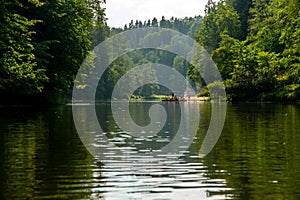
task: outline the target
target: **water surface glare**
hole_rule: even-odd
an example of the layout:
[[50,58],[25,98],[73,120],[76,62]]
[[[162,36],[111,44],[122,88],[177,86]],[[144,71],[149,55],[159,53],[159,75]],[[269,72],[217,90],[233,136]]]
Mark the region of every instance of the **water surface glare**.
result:
[[[152,133],[144,137],[136,138],[132,136],[130,132],[122,131],[115,122],[108,103],[103,103],[96,106],[99,121],[106,137],[117,146],[109,146],[101,143],[101,134],[90,144],[98,148],[106,149],[107,158],[115,158],[104,161],[102,157],[93,157],[84,146],[77,133],[73,120],[71,106],[64,106],[41,108],[24,107],[14,108],[0,108],[0,199],[102,199],[106,200],[119,199],[154,199],[159,200],[176,199],[300,199],[300,119],[300,105],[264,104],[245,103],[228,105],[225,125],[221,136],[212,152],[204,158],[199,158],[198,153],[209,125],[211,113],[211,103],[199,103],[201,119],[197,133],[193,138],[192,146],[178,145],[179,154],[159,154],[158,158],[149,152],[158,151],[172,140],[180,122],[178,105],[169,102],[165,105],[167,109],[168,119],[159,134]],[[131,114],[136,123],[144,126],[149,123],[148,109],[154,102],[130,104]],[[115,148],[120,149],[125,153],[121,155],[115,154]],[[189,136],[188,132],[181,140],[187,140]]]

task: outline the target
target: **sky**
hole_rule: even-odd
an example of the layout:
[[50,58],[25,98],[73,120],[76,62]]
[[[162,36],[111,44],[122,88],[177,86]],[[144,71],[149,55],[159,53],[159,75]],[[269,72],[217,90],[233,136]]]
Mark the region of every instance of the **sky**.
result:
[[178,18],[191,17],[198,15],[204,16],[204,10],[207,0],[106,0],[106,4],[104,6],[106,9],[106,16],[108,19],[107,24],[111,27],[116,27],[122,28],[132,20],[140,20],[143,22],[146,20],[150,19],[152,20],[155,16],[159,21],[163,15],[168,19],[173,16]]

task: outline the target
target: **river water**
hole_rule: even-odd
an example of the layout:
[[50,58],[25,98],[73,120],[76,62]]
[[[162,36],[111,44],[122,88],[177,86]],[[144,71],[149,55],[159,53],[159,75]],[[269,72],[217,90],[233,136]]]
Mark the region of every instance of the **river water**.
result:
[[[139,162],[135,160],[131,162],[107,162],[91,154],[83,144],[77,132],[73,119],[72,106],[66,106],[35,108],[34,107],[0,108],[0,199],[152,199],[162,200],[169,199],[294,199],[300,199],[300,104],[272,104],[250,103],[228,104],[225,124],[221,135],[212,151],[204,159],[198,156],[199,151],[203,137],[209,126],[212,107],[210,103],[198,103],[201,119],[191,145],[184,150],[184,154],[172,159],[156,160],[156,162]],[[110,142],[113,142],[123,148],[134,145],[142,152],[146,152],[150,149],[158,149],[171,142],[174,138],[174,134],[180,125],[180,113],[177,108],[181,105],[171,102],[166,102],[162,104],[167,110],[168,118],[164,127],[158,136],[132,140],[130,134],[121,131],[116,124],[108,103],[103,103],[96,106],[99,123]],[[133,120],[140,125],[146,125],[151,121],[147,113],[153,102],[144,103],[130,103],[130,109]],[[82,110],[84,116],[84,105],[76,105]],[[183,135],[181,140],[187,139]]]

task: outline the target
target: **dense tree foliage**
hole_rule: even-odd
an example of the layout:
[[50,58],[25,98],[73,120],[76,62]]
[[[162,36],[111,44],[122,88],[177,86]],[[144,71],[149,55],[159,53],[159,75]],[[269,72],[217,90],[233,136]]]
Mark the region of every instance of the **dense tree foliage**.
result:
[[[9,1],[1,1],[0,8],[0,97],[9,99],[23,97],[48,100],[56,102],[70,95],[76,73],[86,55],[97,45],[108,36],[130,29],[145,27],[157,27],[173,29],[195,38],[208,52],[212,57],[220,71],[225,82],[227,94],[230,100],[296,101],[300,98],[300,8],[299,0],[222,0],[218,1],[208,0],[205,10],[205,16],[188,17],[181,19],[173,17],[169,20],[164,17],[160,19],[155,18],[144,21],[133,20],[122,29],[111,28],[105,25],[105,14],[102,5],[106,0],[71,0],[67,1],[53,0],[25,0],[27,1],[13,0]],[[172,67],[195,82],[198,87],[206,87],[196,69],[180,57],[164,51],[154,50],[141,50],[124,55],[115,61],[105,73],[97,92],[99,98],[110,98],[113,87],[121,76],[132,67],[145,63],[151,62],[164,64]],[[136,91],[136,95],[149,95],[154,92],[161,91],[157,85],[147,85]],[[180,38],[173,38],[173,42],[180,42]],[[148,42],[146,38],[139,42]],[[146,37],[156,37],[150,34]],[[123,66],[128,66],[126,70]]]
[[36,1],[26,4],[16,0],[17,1],[1,2],[0,23],[0,61],[1,65],[0,70],[0,92],[2,93],[6,92],[13,93],[23,93],[27,94],[39,92],[43,90],[45,84],[48,80],[45,68],[38,66],[36,56],[34,53],[33,35],[35,34],[33,27],[41,21],[31,18],[24,13],[31,7],[38,10],[43,4],[42,2]]
[[0,92],[3,97],[16,97],[16,95],[27,96],[39,96],[39,98],[55,101],[69,93],[75,76],[82,61],[90,49],[91,43],[89,39],[90,31],[93,27],[101,27],[104,21],[104,12],[101,6],[102,0],[72,0],[68,1],[50,0],[41,1],[37,0],[29,0],[25,1],[14,0],[10,1],[1,1],[0,8],[0,24],[1,28],[0,33]]
[[300,64],[299,60],[300,44],[299,36],[300,32],[300,5],[299,1],[290,0],[286,1],[282,0],[254,0],[242,1],[228,0],[217,2],[209,1],[206,10],[206,15],[200,28],[195,37],[199,43],[203,45],[211,54],[225,81],[229,99],[234,100],[252,100],[275,101],[292,101],[299,100],[300,96]]
[[[249,20],[250,14],[249,16],[249,11],[252,5],[252,0],[227,0],[226,3],[230,5],[237,13],[238,14],[241,26],[240,33],[240,38],[244,40],[247,36],[249,25]],[[266,2],[267,2],[267,0],[263,1]]]

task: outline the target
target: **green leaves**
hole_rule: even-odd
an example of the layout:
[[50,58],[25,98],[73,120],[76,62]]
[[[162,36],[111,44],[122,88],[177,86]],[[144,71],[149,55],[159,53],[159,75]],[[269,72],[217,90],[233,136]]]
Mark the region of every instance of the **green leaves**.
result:
[[[295,101],[300,99],[300,92],[299,88],[300,80],[300,17],[300,5],[298,1],[292,0],[287,1],[281,0],[253,0],[252,5],[248,5],[244,7],[237,1],[231,0],[221,1],[217,4],[210,1],[208,7],[209,11],[205,17],[202,26],[197,33],[196,38],[211,54],[225,81],[228,99],[235,100],[242,100]],[[242,37],[239,37],[239,20],[243,20],[248,19],[248,22],[243,21],[241,25],[248,25],[248,34],[243,38],[244,33],[242,28]],[[248,10],[248,17],[240,11],[244,9]],[[233,7],[237,12],[232,11]]]
[[219,47],[219,43],[221,42],[221,35],[224,31],[230,36],[237,39],[241,37],[241,26],[238,14],[231,6],[222,1],[220,1],[217,5],[215,4],[209,5],[207,8],[207,14],[204,19],[199,30],[197,32],[195,36],[196,40],[202,45],[204,46],[206,50],[210,53],[214,50]]
[[43,2],[36,0],[18,1],[20,0],[12,0],[0,5],[0,28],[0,93],[4,93],[8,95],[23,94],[27,95],[40,94],[42,96],[61,97],[70,92],[71,87],[75,76],[80,65],[90,49],[91,43],[89,39],[89,30],[94,26],[100,27],[104,20],[104,10],[101,8],[102,0],[72,0],[68,1],[52,0],[47,0]]
[[[44,69],[39,69],[37,63],[36,57],[34,54],[34,46],[32,43],[32,39],[35,33],[33,29],[34,25],[39,22],[38,20],[30,19],[28,17],[17,14],[19,10],[23,10],[23,4],[17,0],[3,6],[0,24],[1,27],[0,32],[0,52],[2,52],[0,56],[0,93],[7,92],[15,94],[17,93],[26,94],[38,93],[42,92],[44,85],[48,80]],[[36,0],[34,6],[38,6],[40,3]]]

